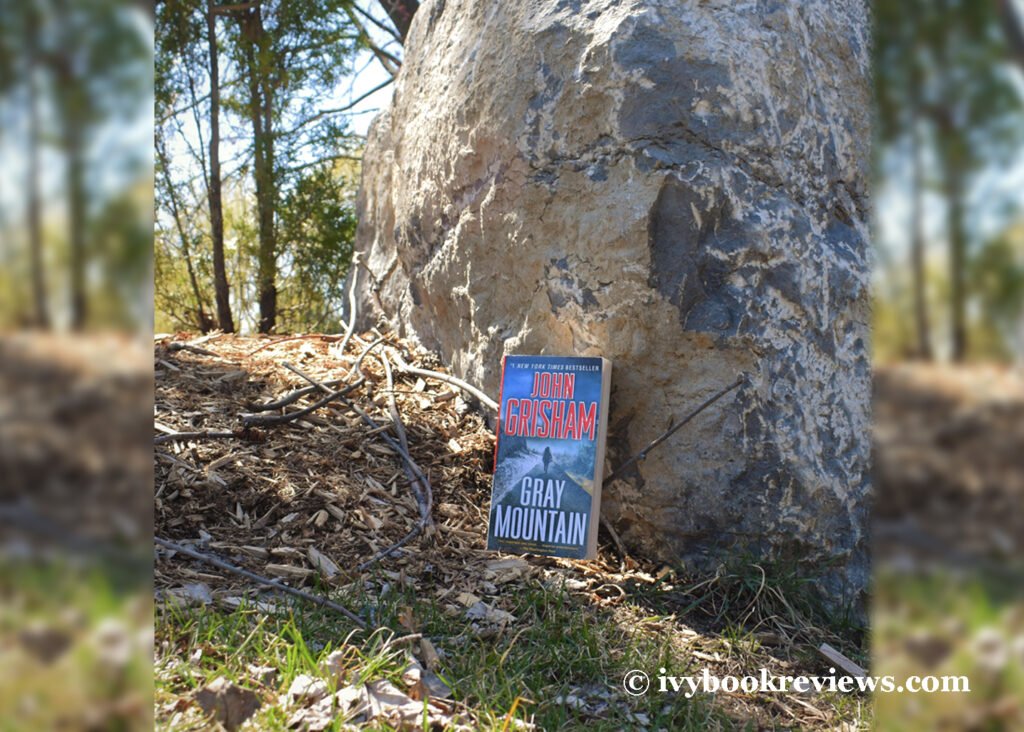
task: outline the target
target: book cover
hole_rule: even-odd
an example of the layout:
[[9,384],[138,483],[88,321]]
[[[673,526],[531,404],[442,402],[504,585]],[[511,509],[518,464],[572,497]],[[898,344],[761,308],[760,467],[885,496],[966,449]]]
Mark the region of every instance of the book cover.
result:
[[531,553],[586,560],[596,556],[611,370],[608,359],[592,357],[506,356],[503,363],[491,505],[488,530],[488,549],[516,553]]

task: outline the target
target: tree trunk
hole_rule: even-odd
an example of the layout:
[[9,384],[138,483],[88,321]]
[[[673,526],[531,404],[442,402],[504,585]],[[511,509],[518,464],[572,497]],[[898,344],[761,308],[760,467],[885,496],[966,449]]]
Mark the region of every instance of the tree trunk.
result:
[[955,163],[947,166],[946,192],[947,196],[947,234],[949,238],[950,252],[951,322],[951,357],[954,363],[962,363],[966,357],[968,348],[968,339],[966,323],[966,260],[966,252],[967,242],[963,219],[964,207],[963,203],[964,189],[963,173]]
[[931,342],[926,293],[924,214],[923,210],[924,176],[922,155],[924,146],[919,127],[921,123],[915,118],[912,138],[913,152],[913,164],[912,239],[911,243],[914,315],[916,330],[916,355],[919,359],[930,361],[933,357]]
[[408,35],[413,17],[418,9],[419,5],[418,0],[378,0],[401,37],[403,44]]
[[249,67],[250,119],[253,131],[254,157],[254,173],[256,192],[259,244],[258,253],[258,294],[260,314],[258,328],[260,333],[271,333],[276,325],[277,294],[275,281],[277,256],[274,218],[276,203],[273,128],[273,91],[266,57],[266,37],[258,4],[252,13],[242,18],[242,36],[246,51],[246,60]]
[[29,239],[30,275],[34,309],[33,320],[36,327],[49,329],[51,325],[47,297],[43,251],[40,191],[40,123],[38,111],[38,89],[36,79],[36,45],[38,29],[34,13],[30,13],[31,26],[27,30],[29,49],[28,87],[29,139],[28,147],[27,218]]
[[953,111],[946,107],[941,107],[931,113],[937,125],[940,137],[936,148],[943,175],[943,191],[946,202],[946,232],[949,249],[951,360],[955,363],[964,362],[968,349],[968,338],[966,322],[967,292],[966,277],[967,251],[967,238],[964,222],[965,168],[962,136],[952,122]]
[[211,90],[210,95],[210,124],[211,132],[209,144],[210,172],[208,195],[213,253],[214,283],[218,322],[220,329],[225,332],[234,332],[235,328],[230,306],[230,289],[227,277],[225,264],[223,214],[219,152],[219,118],[220,100],[219,67],[215,17],[213,0],[208,0],[206,17],[208,36]]
[[70,233],[69,242],[71,329],[77,331],[84,329],[88,318],[85,284],[86,239],[86,199],[84,173],[84,151],[83,126],[74,114],[67,114],[64,121],[65,127],[64,139],[67,158],[67,177]]

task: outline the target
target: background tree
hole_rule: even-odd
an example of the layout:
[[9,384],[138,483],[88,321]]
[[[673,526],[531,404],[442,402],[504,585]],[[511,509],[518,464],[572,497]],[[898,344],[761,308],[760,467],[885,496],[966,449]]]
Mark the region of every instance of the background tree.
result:
[[[146,19],[137,7],[110,0],[84,0],[72,4],[64,0],[2,0],[0,10],[0,99],[5,134],[0,140],[9,182],[18,179],[0,202],[5,224],[4,259],[15,269],[10,284],[15,297],[0,313],[0,322],[30,322],[39,327],[66,323],[77,329],[106,322],[88,316],[89,306],[109,295],[103,284],[117,279],[116,263],[101,259],[95,220],[106,206],[147,177],[152,155],[117,144],[138,138],[139,123],[151,107],[148,94],[152,56]],[[122,274],[138,279],[130,287],[118,288],[117,297],[129,297],[122,309],[140,314],[150,273],[132,269]],[[130,237],[118,241],[129,242],[146,258],[151,247]],[[135,209],[129,227],[144,220]],[[68,287],[54,288],[58,275]],[[59,219],[64,235],[55,233]],[[139,204],[139,197],[133,193],[130,201]]]
[[[168,176],[161,175],[160,216],[160,254],[157,288],[159,302],[175,309],[174,322],[194,322],[208,284],[199,265],[211,245],[214,252],[214,279],[218,282],[216,210],[221,211],[225,280],[234,283],[229,289],[236,326],[252,322],[261,333],[280,329],[323,328],[337,322],[355,227],[352,207],[362,138],[349,130],[348,115],[360,102],[389,84],[398,64],[398,31],[354,3],[331,0],[268,1],[210,4],[200,0],[166,1],[158,7],[158,41],[163,59],[157,66],[157,104]],[[182,234],[175,218],[186,222],[194,218],[194,198],[189,188],[200,182],[211,205],[200,231]],[[366,56],[385,70],[386,78],[344,101],[344,89],[353,89],[366,67],[355,62]],[[224,161],[223,175],[213,173],[216,151]],[[211,18],[216,28],[216,49],[209,45]],[[217,179],[222,179],[223,192],[212,193]],[[170,262],[174,256],[186,259],[180,268]],[[223,116],[216,130],[212,118]],[[189,276],[188,258],[195,260]]]
[[112,117],[130,112],[148,84],[147,75],[139,75],[141,65],[150,61],[150,48],[131,19],[114,0],[52,0],[53,6],[40,55],[53,77],[54,104],[60,124],[60,140],[67,160],[66,179],[68,205],[71,326],[77,330],[85,326],[87,315],[86,276],[88,211],[89,199],[87,180],[87,142],[96,127]]
[[911,173],[911,218],[907,239],[911,262],[915,342],[912,352],[927,359],[932,351],[927,307],[926,194],[934,193],[943,201],[948,258],[950,352],[953,360],[961,360],[968,354],[968,306],[971,299],[971,259],[985,243],[978,223],[981,217],[967,212],[970,199],[979,180],[1008,159],[1012,160],[1022,138],[1024,108],[1009,65],[1014,58],[1011,9],[990,3],[967,3],[956,0],[896,2],[877,0],[874,5],[876,21],[876,97],[878,109],[879,156],[908,160]]

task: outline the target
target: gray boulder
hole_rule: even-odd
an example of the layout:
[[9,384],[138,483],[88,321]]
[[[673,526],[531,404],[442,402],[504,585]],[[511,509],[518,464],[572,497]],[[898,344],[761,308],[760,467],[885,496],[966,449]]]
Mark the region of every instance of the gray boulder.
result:
[[439,355],[455,373],[497,395],[501,356],[513,353],[603,355],[614,361],[608,470],[621,463],[701,401],[743,373],[749,382],[714,405],[604,493],[603,512],[628,544],[647,555],[704,569],[739,553],[803,563],[835,605],[858,597],[866,585],[870,389],[867,197],[870,131],[869,18],[861,1],[756,2],[659,0],[426,0],[415,17],[391,107],[372,126],[364,157],[357,247],[367,267],[357,270],[362,315],[370,320],[380,315]]

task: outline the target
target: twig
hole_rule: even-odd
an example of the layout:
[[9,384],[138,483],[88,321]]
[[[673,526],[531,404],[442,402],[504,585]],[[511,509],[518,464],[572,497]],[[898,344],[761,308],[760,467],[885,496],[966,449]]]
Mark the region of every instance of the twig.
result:
[[364,17],[379,28],[390,35],[393,39],[399,43],[401,43],[402,39],[399,33],[394,29],[374,17],[368,12],[354,3],[352,6],[354,10]]
[[[336,350],[336,356],[342,356],[353,334],[357,315],[357,307],[355,295],[355,283],[357,278],[354,272],[349,287],[349,316],[345,334],[340,345]],[[349,271],[352,271],[352,267],[357,267],[360,259],[360,253],[356,252],[353,256]]]
[[691,412],[679,422],[675,424],[665,432],[650,443],[638,453],[627,460],[603,480],[602,485],[607,485],[612,481],[620,477],[626,470],[644,459],[651,450],[661,444],[703,411],[731,391],[739,387],[747,378],[742,373],[733,383],[713,395]]
[[153,444],[158,445],[168,442],[175,441],[184,441],[206,439],[223,439],[240,437],[244,436],[239,432],[225,431],[192,431],[190,432],[178,432],[161,435],[155,438]]
[[[321,386],[334,387],[349,380],[354,373],[358,372],[362,380],[366,377],[361,371],[360,367],[363,360],[374,348],[386,339],[382,336],[368,345],[359,355],[353,366],[345,377],[322,382],[315,382],[310,386],[297,389],[274,401],[260,404],[250,404],[249,408],[254,412],[269,411],[280,409],[293,403],[305,396],[319,390]],[[343,336],[321,336],[326,339],[338,340]]]
[[[379,357],[384,368],[388,389],[388,396],[389,410],[392,424],[400,444],[405,452],[409,454],[409,445],[406,431],[404,427],[394,394],[394,380],[389,360],[385,354]],[[420,510],[421,518],[427,523],[431,523],[432,495],[431,486],[423,481],[413,484]],[[412,480],[415,476],[409,466],[405,464],[406,476]]]
[[[297,389],[289,393],[277,400],[270,402],[248,405],[251,410],[255,412],[277,410],[289,405],[297,401],[303,397],[318,390],[317,386],[310,386]],[[337,379],[323,382],[323,386],[333,387],[345,382],[347,379]]]
[[213,351],[189,344],[175,342],[167,345],[168,352],[187,351],[200,355],[210,356],[217,358],[221,358],[221,356]]
[[358,565],[357,566],[357,571],[364,571],[377,562],[386,557],[391,555],[421,534],[425,527],[423,520],[421,518],[417,523],[412,530],[397,542],[384,549],[377,552],[374,556]]
[[370,50],[389,74],[392,78],[396,76],[401,65],[401,61],[374,43],[367,30],[355,15],[350,8],[346,5],[344,9],[353,25],[360,31],[360,36]]
[[362,629],[366,629],[367,625],[362,619],[346,608],[324,597],[308,593],[285,585],[277,580],[273,580],[236,566],[215,556],[201,553],[183,545],[168,540],[158,536],[154,536],[154,542],[163,547],[185,555],[202,562],[288,594],[338,612],[348,618]]
[[[247,414],[242,415],[243,425],[247,427],[255,425],[274,425],[287,423],[305,416],[335,400],[340,398],[362,385],[365,381],[361,379],[341,389],[333,392],[325,386],[323,387],[328,395],[303,409],[297,411],[279,415]],[[296,373],[301,373],[287,364],[283,365]]]
[[[418,469],[414,471],[413,466],[406,462],[403,466],[408,477],[420,511],[420,519],[411,531],[397,542],[378,552],[368,560],[358,565],[357,570],[362,571],[381,559],[390,555],[426,530],[432,523],[432,490],[429,483]],[[385,371],[388,387],[389,409],[393,427],[399,439],[399,443],[405,452],[409,452],[407,436],[394,396],[393,376],[387,356],[383,354],[380,359]]]
[[[415,472],[419,479],[426,481],[427,477],[419,468],[409,454],[391,437],[381,431],[381,436],[387,443]],[[357,405],[340,394],[337,398],[350,409],[358,414],[368,426],[378,431],[382,426]],[[329,391],[325,386],[300,370],[291,365],[290,370],[308,381],[322,391]]]
[[613,541],[621,557],[625,559],[630,556],[617,532],[606,518],[602,516],[600,519],[601,525],[607,530]]
[[353,365],[346,375],[346,379],[350,378],[354,373],[358,373],[361,378],[366,378],[361,369],[362,363],[366,356],[375,348],[386,340],[386,336],[381,336],[366,346],[356,359]]
[[470,394],[492,410],[498,411],[498,404],[478,388],[456,377],[438,372],[411,366],[402,359],[400,355],[395,354],[398,369],[401,372],[439,380],[456,387]]

